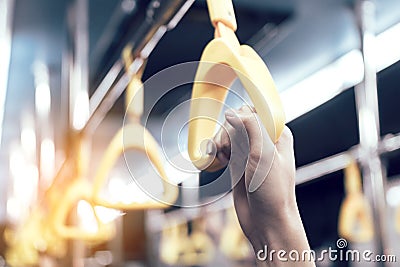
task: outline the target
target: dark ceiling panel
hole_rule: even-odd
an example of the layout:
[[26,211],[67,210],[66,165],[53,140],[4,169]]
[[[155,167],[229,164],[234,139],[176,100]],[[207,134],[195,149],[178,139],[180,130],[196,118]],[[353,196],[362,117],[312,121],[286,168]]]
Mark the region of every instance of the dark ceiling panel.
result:
[[358,130],[357,119],[354,96],[354,91],[350,89],[319,107],[293,121],[288,124],[294,135],[295,145],[296,165],[298,167],[346,150],[359,143],[358,134]]
[[400,133],[400,62],[397,63],[379,73],[378,78],[378,90],[380,118],[381,135]]

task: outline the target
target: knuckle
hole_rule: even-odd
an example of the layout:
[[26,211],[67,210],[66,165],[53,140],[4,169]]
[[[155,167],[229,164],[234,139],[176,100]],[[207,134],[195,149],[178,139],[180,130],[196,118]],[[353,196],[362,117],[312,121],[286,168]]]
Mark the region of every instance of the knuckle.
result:
[[249,154],[249,160],[252,161],[256,163],[260,162],[260,161],[262,158],[262,151],[257,147],[252,149],[251,150]]
[[286,142],[293,143],[294,139],[293,135],[290,129],[286,126],[285,125],[284,131],[282,133],[282,138],[284,142]]

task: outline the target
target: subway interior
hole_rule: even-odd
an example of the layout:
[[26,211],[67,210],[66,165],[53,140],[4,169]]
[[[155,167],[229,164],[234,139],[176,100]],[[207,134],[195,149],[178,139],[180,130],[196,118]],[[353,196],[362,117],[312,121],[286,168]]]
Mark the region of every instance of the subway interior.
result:
[[[241,229],[234,206],[232,189],[236,186],[228,166],[209,171],[193,159],[197,156],[208,161],[212,154],[202,141],[212,138],[224,123],[224,111],[253,105],[271,139],[279,140],[279,133],[273,138],[269,127],[288,127],[293,134],[295,162],[295,190],[298,207],[315,263],[317,267],[356,266],[399,266],[400,252],[400,0],[251,0],[0,0],[0,267],[115,266],[131,267],[176,266],[261,266],[259,256]],[[303,266],[300,259],[288,266]],[[258,56],[253,54],[241,44],[247,44]],[[253,223],[264,224],[255,217]]]

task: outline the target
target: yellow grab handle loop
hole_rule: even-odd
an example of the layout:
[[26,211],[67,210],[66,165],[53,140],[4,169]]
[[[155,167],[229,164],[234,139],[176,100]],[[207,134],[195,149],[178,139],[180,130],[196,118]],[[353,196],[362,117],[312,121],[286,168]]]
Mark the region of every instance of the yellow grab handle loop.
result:
[[138,77],[134,76],[128,85],[126,92],[125,100],[126,112],[127,116],[130,120],[139,121],[141,116],[142,116],[144,108],[144,96],[143,83]]
[[165,263],[171,265],[179,265],[181,260],[180,256],[181,257],[185,249],[185,242],[184,242],[187,238],[188,228],[186,223],[182,224],[179,224],[175,222],[169,226],[165,227],[162,232],[159,251],[160,253],[160,259]]
[[398,233],[400,233],[400,208],[399,206],[396,210],[395,215],[395,228]]
[[185,241],[184,249],[182,252],[182,261],[183,265],[188,266],[201,266],[209,264],[214,256],[215,247],[213,242],[208,233],[207,235],[205,222],[203,218],[199,218],[192,221],[192,232],[187,237]]
[[[94,201],[99,205],[111,208],[123,210],[159,209],[166,208],[175,203],[176,199],[178,198],[179,190],[177,186],[169,182],[168,178],[165,172],[162,161],[159,155],[160,149],[157,142],[147,130],[147,129],[139,124],[129,124],[120,129],[111,142],[105,153],[95,176],[93,190],[94,188]],[[101,196],[101,191],[107,181],[107,177],[120,156],[127,150],[137,150],[146,153],[149,159],[162,179],[164,190],[163,197],[159,200],[150,200],[144,203],[124,203],[122,202],[112,203],[108,201]]]
[[41,228],[42,218],[40,213],[36,212],[38,210],[33,210],[20,226],[18,226],[14,229],[6,228],[4,231],[4,240],[6,241],[8,248],[6,251],[5,256],[8,263],[12,266],[35,266],[39,264],[39,253],[44,251],[42,250],[44,242],[41,233]]
[[165,228],[162,233],[160,245],[160,257],[163,262],[170,265],[189,266],[200,266],[208,264],[212,259],[215,251],[213,242],[206,232],[204,225],[199,225],[203,222],[193,222],[193,228],[192,233],[188,236],[188,231],[187,224],[178,224]]
[[207,0],[208,9],[209,11],[210,19],[214,27],[217,28],[218,21],[219,22],[221,22],[234,31],[236,31],[237,27],[237,24],[233,5],[232,0]]
[[259,56],[251,47],[244,45],[240,45],[236,38],[233,42],[232,35],[228,33],[227,38],[223,37],[217,38],[211,41],[206,47],[202,55],[196,75],[192,93],[192,100],[190,110],[190,114],[188,152],[191,160],[196,167],[203,170],[205,169],[211,171],[217,170],[223,167],[218,161],[206,153],[201,145],[203,142],[212,138],[215,132],[218,117],[221,111],[230,86],[238,76],[245,89],[250,97],[263,125],[266,129],[271,139],[276,143],[284,129],[285,117],[283,107],[278,93],[269,71],[264,62]]
[[210,237],[206,233],[201,231],[195,230],[186,238],[184,248],[182,252],[182,256],[181,263],[185,266],[202,266],[206,265],[210,263],[214,256],[214,244]]
[[66,255],[67,249],[67,244],[65,240],[59,236],[53,231],[51,227],[47,227],[46,222],[46,216],[40,207],[35,207],[30,214],[26,219],[22,226],[17,231],[15,235],[16,239],[28,245],[29,244],[36,249],[39,253],[45,253],[54,257],[60,258]]
[[[123,210],[163,209],[168,207],[174,203],[178,197],[179,191],[176,185],[170,183],[164,169],[162,160],[159,155],[160,149],[157,142],[146,128],[139,124],[139,119],[143,112],[143,85],[141,78],[145,65],[144,63],[138,73],[133,74],[127,89],[125,101],[128,115],[128,119],[135,119],[134,123],[128,124],[121,128],[113,138],[104,155],[95,176],[93,196],[94,200],[97,204],[105,207]],[[136,150],[146,153],[150,161],[156,169],[162,179],[164,191],[162,199],[156,200],[150,200],[143,203],[135,202],[129,203],[121,202],[110,202],[101,196],[101,191],[104,187],[111,170],[115,165],[119,157],[127,150]],[[122,58],[124,59],[126,72],[130,74],[129,68],[132,63],[131,47],[128,46],[123,49]]]
[[5,258],[7,262],[8,266],[18,267],[33,266],[38,266],[40,260],[40,256],[38,251],[35,248],[35,247],[30,244],[26,243],[25,241],[21,240],[15,245],[8,248],[5,252]]
[[242,260],[247,259],[251,257],[251,248],[249,243],[242,230],[241,230],[239,222],[237,218],[236,213],[234,208],[231,208],[226,211],[227,221],[223,230],[221,234],[219,246],[220,250],[223,254],[231,259],[236,260]]
[[345,168],[345,186],[346,196],[342,203],[339,215],[338,230],[340,236],[347,239],[348,241],[357,242],[368,242],[373,238],[374,232],[371,210],[368,200],[363,196],[361,185],[362,185],[360,173],[356,162],[352,162]]
[[[109,222],[105,223],[100,220],[94,209],[95,206],[92,201],[92,189],[89,183],[81,178],[72,183],[61,198],[60,202],[51,219],[55,232],[60,236],[66,239],[81,240],[90,243],[100,243],[105,242],[113,238],[115,234],[115,226],[113,222]],[[67,220],[73,207],[77,205],[80,200],[85,201],[90,204],[96,222],[91,229],[84,229],[78,225],[68,225]]]
[[123,49],[122,55],[125,65],[125,69],[126,73],[132,75],[131,79],[126,90],[125,105],[127,113],[130,119],[139,120],[143,113],[144,107],[144,95],[143,84],[141,79],[146,63],[144,63],[137,73],[131,73],[130,67],[133,62],[132,57],[132,47],[129,45]]
[[352,161],[345,169],[344,171],[345,177],[344,185],[346,194],[349,194],[362,193],[362,185],[360,171],[358,166],[356,162]]

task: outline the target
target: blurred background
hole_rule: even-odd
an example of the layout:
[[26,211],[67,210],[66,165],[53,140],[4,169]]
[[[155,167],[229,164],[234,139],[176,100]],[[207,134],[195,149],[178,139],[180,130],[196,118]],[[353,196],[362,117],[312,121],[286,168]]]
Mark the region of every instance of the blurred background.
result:
[[[90,197],[70,193],[76,197],[73,209],[62,216],[53,212],[74,187],[71,181],[88,182],[90,188],[106,148],[123,123],[126,109],[124,103],[126,80],[122,50],[129,45],[133,70],[148,58],[142,79],[145,84],[142,122],[165,150],[163,156],[168,158],[168,150],[185,153],[185,132],[178,138],[174,131],[183,125],[189,109],[175,109],[191,98],[191,83],[167,89],[165,77],[147,86],[146,82],[161,71],[178,64],[198,61],[204,48],[213,37],[214,29],[209,20],[206,1],[174,0],[0,0],[0,243],[0,266],[255,266],[254,254],[237,225],[229,192],[231,186],[228,172],[210,173],[185,173],[165,163],[167,173],[179,189],[178,205],[165,209],[103,209],[106,219],[99,221],[100,214]],[[282,99],[289,127],[294,134],[297,174],[297,200],[312,250],[321,251],[329,247],[336,248],[340,236],[349,242],[343,249],[369,250],[394,256],[400,261],[400,117],[400,1],[396,0],[280,0],[233,0],[238,24],[237,36],[241,42],[251,45],[262,57],[270,70]],[[107,177],[109,194],[115,194],[134,202],[143,195],[135,186],[126,188],[116,177],[127,180],[130,174],[126,165],[144,176],[138,169],[151,169],[149,162],[142,163],[140,156],[132,152],[120,157]],[[396,262],[362,262],[341,260],[317,262],[317,266],[398,266]],[[85,231],[85,221],[92,236],[80,238],[53,226],[53,218],[63,218],[66,225]],[[197,62],[174,70],[193,79]],[[240,83],[236,81],[233,86],[241,97],[248,98]],[[230,94],[226,102],[235,107],[243,104]],[[168,117],[172,116],[171,131],[161,132]],[[110,228],[102,238],[97,235],[102,224]],[[150,183],[151,190],[162,191],[161,183]],[[193,203],[205,204],[195,208],[179,208]],[[75,176],[83,169],[84,178]],[[202,188],[196,190],[183,190],[188,187]]]

